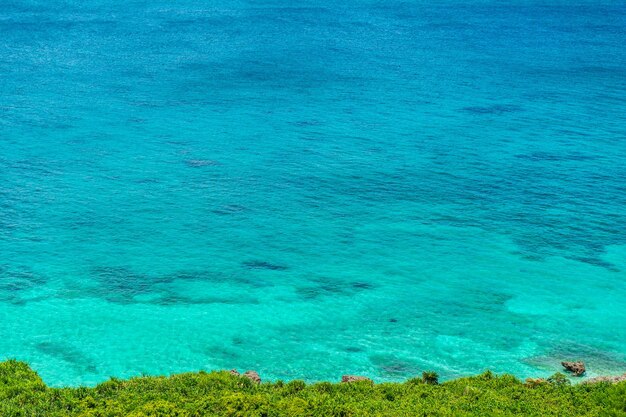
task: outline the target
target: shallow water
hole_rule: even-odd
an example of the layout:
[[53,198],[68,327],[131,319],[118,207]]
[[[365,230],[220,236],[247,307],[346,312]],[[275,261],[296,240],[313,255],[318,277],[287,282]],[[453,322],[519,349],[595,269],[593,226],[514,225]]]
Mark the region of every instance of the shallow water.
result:
[[224,368],[255,369],[268,379],[336,380],[344,373],[366,374],[378,380],[400,380],[431,369],[447,379],[490,369],[523,377],[547,375],[560,369],[560,359],[585,359],[590,375],[626,372],[626,25],[626,7],[617,2],[541,3],[529,2],[351,2],[221,1],[81,2],[77,1],[3,1],[0,17],[0,357],[27,360],[50,385],[94,384],[107,378]]

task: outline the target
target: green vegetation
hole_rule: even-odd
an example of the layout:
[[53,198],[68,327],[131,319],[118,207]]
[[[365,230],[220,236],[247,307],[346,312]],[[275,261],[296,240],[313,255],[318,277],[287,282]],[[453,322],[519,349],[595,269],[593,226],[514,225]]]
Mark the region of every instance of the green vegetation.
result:
[[626,416],[626,383],[612,384],[607,383],[570,385],[566,378],[556,377],[549,381],[535,380],[523,383],[511,376],[496,376],[488,372],[478,376],[439,383],[435,373],[424,373],[423,378],[415,378],[403,383],[388,383],[374,384],[368,381],[352,383],[328,383],[306,384],[302,381],[281,382],[256,384],[244,377],[232,376],[227,372],[189,373],[166,377],[143,377],[126,380],[112,379],[93,388],[50,388],[24,363],[14,361],[0,362],[0,417],[32,416],[50,417],[61,416],[108,417],[118,416],[135,417],[252,416],[506,416]]

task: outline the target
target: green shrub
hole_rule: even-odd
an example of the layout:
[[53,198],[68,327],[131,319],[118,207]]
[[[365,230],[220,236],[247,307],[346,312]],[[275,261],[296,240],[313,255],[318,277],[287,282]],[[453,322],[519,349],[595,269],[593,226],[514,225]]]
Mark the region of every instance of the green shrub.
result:
[[244,378],[221,372],[186,373],[169,377],[143,377],[126,380],[112,379],[95,387],[63,388],[49,388],[26,364],[14,361],[0,362],[0,417],[209,417],[213,416],[256,417],[306,416],[310,417],[367,416],[538,416],[626,416],[626,382],[615,384],[604,383],[571,385],[563,374],[555,374],[546,381],[534,380],[525,384],[510,375],[499,376],[489,372],[476,376],[439,383],[437,373],[425,372],[421,378],[415,378],[403,383],[388,383],[374,384],[368,381],[345,384],[324,382],[309,385],[302,381],[255,384]]
[[314,385],[313,384],[313,389],[314,389],[321,393],[326,393],[328,394],[333,392],[333,386],[334,385],[329,382],[321,382]]
[[285,389],[287,393],[292,394],[294,394],[305,389],[306,388],[306,384],[304,381],[300,380],[292,380],[285,385]]
[[128,417],[189,417],[189,413],[181,409],[174,404],[163,400],[157,400],[146,404],[136,411],[128,414]]
[[438,385],[439,381],[438,382],[439,375],[435,372],[429,371],[425,371],[427,372],[423,372],[422,377],[423,381],[427,384],[436,385]]
[[553,385],[558,386],[570,385],[571,383],[567,376],[559,372],[558,372],[550,376],[547,380],[548,382]]
[[423,379],[419,377],[413,377],[404,383],[410,386],[415,385],[419,385],[424,383]]

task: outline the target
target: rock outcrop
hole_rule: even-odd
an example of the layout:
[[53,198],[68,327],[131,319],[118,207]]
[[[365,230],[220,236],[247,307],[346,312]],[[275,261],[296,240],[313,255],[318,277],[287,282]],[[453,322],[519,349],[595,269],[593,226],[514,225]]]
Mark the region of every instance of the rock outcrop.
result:
[[341,381],[341,382],[346,383],[348,383],[360,381],[372,381],[370,378],[362,376],[350,375],[343,375]]
[[244,372],[243,376],[258,384],[261,383],[261,379],[259,375],[256,371],[251,370]]
[[534,387],[544,384],[548,382],[546,379],[542,378],[528,378],[524,381],[527,386]]
[[624,381],[626,381],[626,374],[622,374],[624,375],[616,376],[601,376],[588,379],[585,383],[600,383],[604,382],[611,383],[618,383]]
[[572,373],[575,376],[580,376],[584,374],[586,370],[584,362],[580,361],[572,362],[563,361],[565,362],[561,362],[562,366],[568,371]]
[[238,369],[232,369],[228,372],[232,375],[236,376],[240,376],[240,373],[236,370]]

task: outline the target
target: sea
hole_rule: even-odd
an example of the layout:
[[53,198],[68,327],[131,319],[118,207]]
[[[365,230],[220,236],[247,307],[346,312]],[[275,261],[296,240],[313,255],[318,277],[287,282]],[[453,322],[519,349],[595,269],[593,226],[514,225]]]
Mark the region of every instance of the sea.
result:
[[400,381],[435,370],[443,381],[486,371],[522,377],[544,377],[561,370],[561,360],[584,360],[588,376],[626,373],[626,2],[607,0],[341,0],[97,0],[0,0],[0,359],[24,360],[51,386],[95,385],[108,379],[220,369],[258,370],[263,380],[338,381],[343,374],[365,375],[377,381]]

